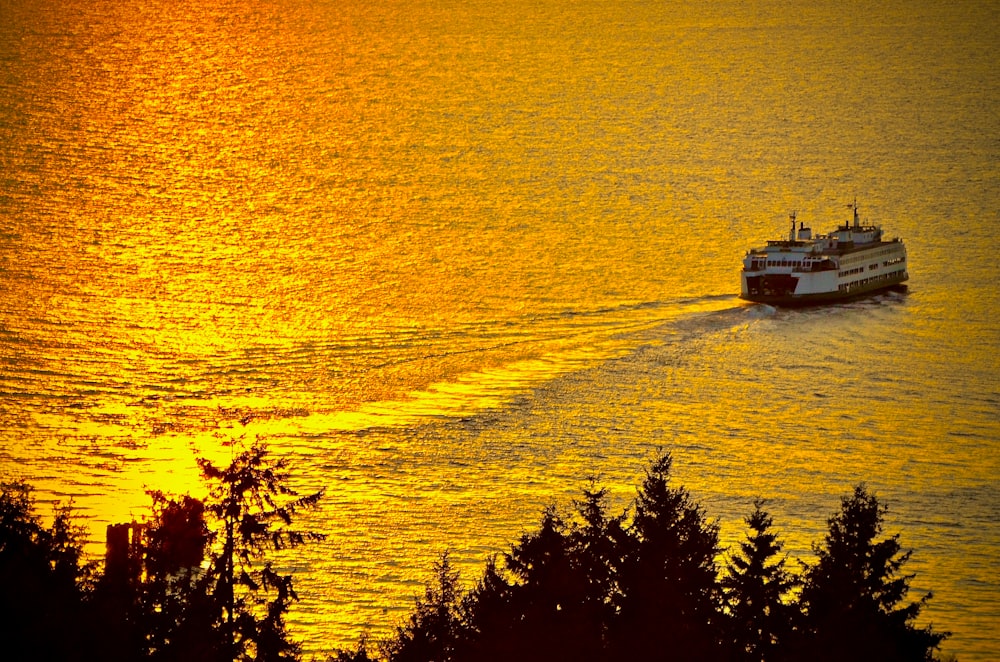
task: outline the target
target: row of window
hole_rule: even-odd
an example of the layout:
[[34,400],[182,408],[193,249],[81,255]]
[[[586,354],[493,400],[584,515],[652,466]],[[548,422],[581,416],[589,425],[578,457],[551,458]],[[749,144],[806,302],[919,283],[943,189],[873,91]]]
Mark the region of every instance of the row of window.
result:
[[[874,257],[886,256],[898,252],[898,247],[894,246],[881,249],[874,253],[866,253],[863,255],[845,257],[840,263],[844,265],[856,262],[870,259]],[[897,258],[901,260],[903,258]]]
[[905,273],[905,269],[899,269],[892,272],[879,275],[846,283],[840,284],[838,289],[843,292],[849,291],[856,288],[874,283],[898,279],[896,278]]
[[[855,268],[838,272],[838,276],[842,278],[843,277],[863,272],[865,269],[864,265]],[[903,256],[882,262],[882,267],[887,267],[905,262],[905,257]],[[868,271],[873,271],[879,269],[879,263],[875,263],[868,265]]]
[[[751,267],[753,269],[759,269],[763,267],[791,267],[795,269],[801,269],[808,264],[800,260],[780,259],[773,260],[754,260]],[[862,272],[865,270],[865,265],[838,272],[839,277],[843,277]],[[881,266],[886,267],[905,262],[905,256],[900,256],[883,262]],[[867,255],[843,260],[842,264],[849,264],[864,259],[870,259],[872,255]],[[878,252],[878,255],[884,255],[892,253],[894,249],[884,249]],[[879,268],[878,262],[868,265],[868,270],[875,270]]]

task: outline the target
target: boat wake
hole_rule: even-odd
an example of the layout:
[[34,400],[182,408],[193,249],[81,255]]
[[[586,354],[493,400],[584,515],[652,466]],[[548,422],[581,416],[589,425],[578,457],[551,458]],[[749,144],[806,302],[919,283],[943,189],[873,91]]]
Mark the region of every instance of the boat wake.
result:
[[[100,429],[105,436],[117,438],[174,436],[188,439],[231,434],[252,434],[289,438],[361,433],[375,429],[419,426],[469,418],[501,409],[559,380],[642,354],[650,347],[688,346],[707,334],[747,325],[776,313],[771,306],[746,304],[730,294],[668,300],[634,302],[495,321],[449,322],[438,327],[381,328],[348,337],[298,344],[246,348],[239,353],[190,359],[184,364],[185,378],[171,380],[165,369],[162,388],[123,386],[84,412],[55,406],[46,419],[54,429]],[[164,356],[166,367],[177,363]]]
[[317,401],[309,415],[291,420],[259,421],[259,433],[316,435],[365,432],[374,429],[414,426],[467,418],[506,407],[514,401],[564,377],[629,357],[647,348],[668,343],[686,343],[698,335],[740,325],[774,313],[773,307],[742,304],[734,295],[716,295],[676,301],[652,301],[581,311],[566,311],[544,317],[535,316],[514,328],[478,330],[481,342],[466,337],[466,349],[421,354],[378,366],[374,369],[411,370],[418,381],[424,364],[435,364],[443,376],[400,392],[394,396],[343,409],[334,402]]

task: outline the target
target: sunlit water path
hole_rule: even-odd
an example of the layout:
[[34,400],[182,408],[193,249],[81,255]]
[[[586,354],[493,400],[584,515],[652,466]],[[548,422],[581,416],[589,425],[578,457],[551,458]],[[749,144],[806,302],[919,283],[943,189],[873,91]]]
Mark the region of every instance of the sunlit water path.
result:
[[[105,524],[144,515],[147,488],[200,492],[195,457],[226,461],[233,437],[262,435],[294,464],[297,488],[326,490],[325,506],[304,523],[330,535],[324,542],[287,558],[302,597],[291,619],[309,654],[351,644],[363,630],[383,635],[406,614],[438,554],[449,548],[469,582],[553,503],[568,509],[592,475],[608,486],[617,507],[626,506],[657,448],[673,450],[676,475],[721,523],[725,544],[733,544],[755,496],[766,497],[792,556],[807,558],[842,496],[862,480],[890,505],[889,526],[914,550],[915,590],[935,590],[926,619],[955,633],[945,648],[966,660],[1000,659],[1000,590],[993,567],[1000,552],[1000,329],[994,320],[998,209],[997,16],[979,3],[826,7],[662,4],[464,3],[170,3],[147,0],[128,7],[102,2],[5,3],[0,17],[0,473],[32,481],[43,503],[72,500],[99,551]],[[866,216],[907,241],[911,289],[842,305],[792,312],[737,300],[739,260],[747,248],[783,233],[789,211],[821,232],[844,220],[856,195]]]

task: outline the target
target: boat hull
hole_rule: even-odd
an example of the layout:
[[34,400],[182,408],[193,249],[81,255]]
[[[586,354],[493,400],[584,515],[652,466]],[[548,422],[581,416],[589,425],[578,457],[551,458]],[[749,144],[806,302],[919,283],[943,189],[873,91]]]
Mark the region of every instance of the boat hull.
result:
[[821,305],[854,300],[888,290],[905,291],[907,287],[901,278],[901,281],[880,284],[865,288],[857,288],[849,292],[836,291],[796,295],[792,294],[740,294],[741,299],[755,303],[761,303],[781,307],[804,307]]

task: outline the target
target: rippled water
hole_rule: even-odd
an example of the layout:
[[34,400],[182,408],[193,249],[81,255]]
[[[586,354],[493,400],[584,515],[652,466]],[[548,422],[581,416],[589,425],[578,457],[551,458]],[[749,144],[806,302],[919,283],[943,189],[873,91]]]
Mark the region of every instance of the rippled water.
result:
[[[225,461],[231,436],[262,434],[295,464],[300,489],[327,488],[326,506],[306,523],[330,534],[325,542],[287,560],[300,588],[292,626],[313,653],[352,643],[363,630],[382,634],[404,617],[437,555],[449,547],[469,581],[553,502],[566,506],[596,474],[624,507],[657,447],[673,449],[677,477],[722,521],[725,542],[733,543],[754,496],[766,496],[793,555],[805,558],[843,494],[864,480],[891,506],[889,528],[914,550],[915,589],[935,591],[926,619],[955,633],[944,649],[970,661],[1000,658],[1000,590],[994,566],[1000,551],[1000,374],[995,261],[1000,201],[996,8],[978,3],[713,3],[413,2],[107,3],[6,2],[0,13],[0,472],[33,481],[43,501],[72,499],[100,545],[104,525],[144,513],[146,487],[198,492],[196,454]],[[845,219],[856,195],[866,216],[908,242],[910,291],[812,310],[784,311],[737,301],[739,260],[747,247],[781,235],[791,209],[820,232]]]

